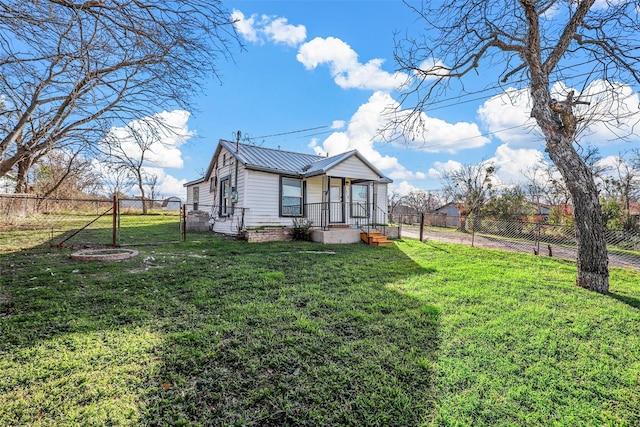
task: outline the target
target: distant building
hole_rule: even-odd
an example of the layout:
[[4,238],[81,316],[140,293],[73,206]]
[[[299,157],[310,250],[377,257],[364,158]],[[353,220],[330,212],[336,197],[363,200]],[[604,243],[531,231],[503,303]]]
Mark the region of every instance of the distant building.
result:
[[182,206],[182,202],[180,198],[176,196],[171,196],[173,197],[165,198],[162,204],[162,209],[165,210],[180,210],[181,206]]

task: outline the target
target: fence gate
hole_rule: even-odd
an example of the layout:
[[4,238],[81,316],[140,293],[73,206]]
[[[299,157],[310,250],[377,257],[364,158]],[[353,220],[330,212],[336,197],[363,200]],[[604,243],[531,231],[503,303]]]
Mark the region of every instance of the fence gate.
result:
[[180,201],[162,200],[154,200],[135,198],[119,199],[115,202],[116,209],[114,218],[114,244],[118,246],[143,245],[169,243],[177,243],[182,241],[182,205]]
[[106,199],[45,198],[29,194],[0,194],[0,252],[4,252],[37,248],[85,246],[92,245],[108,245],[112,243],[112,219],[113,201]]

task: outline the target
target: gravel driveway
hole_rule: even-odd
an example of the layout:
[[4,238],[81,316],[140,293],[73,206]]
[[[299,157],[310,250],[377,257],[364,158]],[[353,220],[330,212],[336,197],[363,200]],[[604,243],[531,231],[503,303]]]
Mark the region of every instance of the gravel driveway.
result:
[[[425,230],[422,237],[426,241],[431,240],[457,244],[472,245],[478,247],[517,252],[534,254],[534,250],[537,249],[535,243],[531,241],[517,240],[508,239],[497,236],[490,236],[476,235],[473,237],[471,233],[465,233],[449,230],[441,231]],[[570,247],[554,245],[549,245],[542,243],[539,249],[539,255],[544,256],[550,256],[570,260],[576,260],[576,249]],[[609,253],[609,265],[615,267],[633,268],[640,271],[640,258]],[[402,225],[402,237],[414,238],[419,239],[419,226]]]

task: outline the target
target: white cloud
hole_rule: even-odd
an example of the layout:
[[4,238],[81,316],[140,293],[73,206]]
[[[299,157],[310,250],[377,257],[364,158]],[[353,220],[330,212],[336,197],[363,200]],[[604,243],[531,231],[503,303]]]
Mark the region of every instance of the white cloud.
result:
[[364,64],[359,62],[357,53],[346,43],[338,38],[331,37],[323,38],[317,37],[302,45],[299,50],[296,59],[309,70],[314,69],[320,65],[328,65],[336,84],[343,88],[355,88],[373,90],[395,90],[407,81],[407,75],[400,73],[390,73],[382,70],[383,59],[375,58]]
[[[394,180],[422,180],[427,178],[427,173],[411,171],[405,168],[396,157],[381,154],[376,148],[376,138],[383,138],[378,134],[387,122],[388,118],[385,113],[389,107],[396,107],[397,103],[388,92],[377,91],[373,94],[366,103],[360,106],[347,125],[346,130],[339,132],[334,132],[321,143],[315,138],[309,145],[318,155],[333,155],[355,149],[359,151],[378,168]],[[424,116],[423,120],[428,129],[423,138],[417,138],[405,144],[395,143],[405,149],[429,152],[436,152],[440,151],[453,152],[483,145],[490,141],[481,135],[476,124],[463,122],[454,124],[448,123],[442,120]],[[433,176],[433,172],[429,172],[428,176]]]
[[251,16],[250,18],[246,18],[242,12],[237,10],[233,10],[231,16],[233,22],[237,32],[246,40],[250,42],[256,42],[256,43],[260,41],[257,30],[254,28],[255,22],[255,15]]
[[404,144],[409,148],[416,150],[428,152],[443,152],[456,153],[462,150],[482,147],[491,141],[481,134],[477,124],[470,122],[464,122],[450,123],[440,119],[428,116],[424,113],[420,113],[420,128],[410,132],[413,134],[406,138]]
[[392,183],[389,187],[391,191],[397,191],[401,196],[405,196],[414,191],[417,191],[422,190],[417,187],[411,184],[407,181],[406,180],[398,183]]
[[336,130],[339,129],[343,129],[345,125],[346,124],[344,120],[334,120],[332,123],[331,128]]
[[440,162],[438,161],[434,162],[434,167],[429,169],[428,173],[429,177],[436,179],[442,179],[445,174],[451,171],[459,169],[463,167],[462,163],[453,160],[449,160],[446,162]]
[[306,39],[306,27],[303,25],[294,25],[288,24],[286,18],[275,18],[269,22],[267,17],[266,23],[264,27],[264,31],[268,38],[276,43],[283,43],[293,47],[297,46]]
[[[576,89],[574,97],[591,104],[574,106],[574,112],[578,118],[582,119],[577,140],[587,140],[592,144],[597,146],[608,142],[618,140],[622,137],[638,141],[633,128],[640,123],[640,100],[637,92],[627,85],[595,80],[580,94]],[[517,89],[509,88],[502,94],[493,97],[486,101],[478,110],[479,119],[493,134],[496,138],[512,147],[528,148],[545,146],[544,138],[531,115],[531,103],[528,89]],[[563,100],[571,89],[561,82],[556,82],[551,89],[552,98]]]
[[502,94],[492,97],[479,107],[478,111],[478,115],[481,121],[494,135],[498,139],[512,146],[521,147],[530,147],[543,145],[544,141],[541,135],[537,130],[535,120],[530,117],[531,107],[530,98],[528,89],[519,89],[509,88]]
[[156,190],[163,199],[172,196],[177,196],[186,201],[186,189],[182,186],[187,182],[185,178],[180,180],[169,174],[162,168],[146,167],[143,171],[149,176],[157,176],[157,186]]
[[264,38],[278,44],[285,44],[292,47],[296,47],[306,39],[306,27],[303,25],[295,25],[289,24],[287,19],[283,17],[279,17],[263,15],[259,17],[255,14],[247,18],[240,10],[233,10],[231,17],[238,32],[245,40],[254,43],[264,43]]
[[488,160],[497,168],[496,174],[501,182],[515,184],[524,180],[524,176],[523,172],[529,167],[534,165],[541,161],[544,157],[541,151],[534,149],[514,149],[505,144],[501,144],[496,150],[494,157]]
[[153,116],[130,122],[126,127],[115,127],[110,130],[108,138],[118,142],[123,153],[132,158],[139,158],[143,151],[132,135],[131,129],[142,134],[143,138],[149,138],[153,140],[148,150],[145,154],[145,165],[150,165],[162,167],[183,168],[183,161],[180,147],[196,133],[189,130],[187,123],[190,116],[189,112],[182,110],[174,110],[169,112],[164,111]]
[[425,173],[408,171],[395,157],[380,154],[375,147],[375,138],[385,119],[382,114],[385,108],[392,100],[389,94],[382,92],[375,92],[365,104],[361,105],[351,118],[345,130],[340,132],[334,132],[320,144],[315,138],[310,145],[317,154],[323,155],[327,154],[334,155],[356,149],[375,166],[393,179],[424,179]]
[[[586,139],[594,145],[603,144],[623,138],[637,142],[639,138],[636,129],[640,121],[640,99],[638,94],[628,85],[600,80],[595,80],[580,95],[580,100],[589,102],[589,106],[581,105],[576,106],[575,110],[577,117],[582,117],[586,127],[581,133],[582,139]],[[565,95],[569,89],[565,89]]]
[[[157,179],[157,190],[163,197],[176,196],[183,198],[185,190],[182,186],[187,180],[179,180],[166,172],[165,168],[183,168],[181,146],[189,139],[196,134],[189,129],[187,123],[190,116],[189,112],[181,110],[168,111],[164,111],[153,116],[132,121],[124,127],[115,127],[110,130],[108,137],[119,144],[120,155],[125,155],[135,159],[139,158],[142,152],[140,147],[132,136],[131,129],[141,133],[142,138],[148,135],[152,142],[149,150],[145,152],[145,160],[143,164],[143,174],[149,177],[155,175]],[[107,167],[107,163],[95,161],[94,167],[102,173],[106,180],[105,193],[113,189],[108,187],[113,183],[115,176]],[[130,195],[134,196],[139,194],[139,189],[133,184],[133,180],[129,179],[123,190],[129,191]],[[104,152],[108,151],[104,140],[102,143]],[[123,175],[119,180],[125,179]]]

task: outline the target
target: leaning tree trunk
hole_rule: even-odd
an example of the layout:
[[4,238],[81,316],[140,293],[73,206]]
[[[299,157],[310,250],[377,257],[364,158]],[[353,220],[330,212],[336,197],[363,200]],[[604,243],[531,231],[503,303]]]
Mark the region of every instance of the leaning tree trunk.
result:
[[33,164],[33,159],[31,156],[27,156],[20,160],[17,164],[17,172],[15,188],[15,193],[29,193],[28,182],[28,174]]
[[591,171],[575,149],[573,143],[576,132],[576,119],[571,108],[578,102],[573,100],[573,92],[569,93],[566,100],[558,102],[551,99],[549,93],[545,88],[545,78],[538,80],[534,79],[531,92],[533,102],[532,115],[536,120],[546,138],[546,150],[561,174],[571,194],[574,208],[575,226],[577,245],[577,285],[596,292],[607,293],[609,289],[608,257],[602,211],[596,186]]
[[591,171],[586,165],[574,148],[571,142],[562,137],[561,140],[551,144],[547,143],[547,150],[551,159],[558,168],[572,196],[574,211],[577,246],[577,285],[587,289],[602,293],[607,293],[609,288],[608,258],[602,212],[598,194]]

